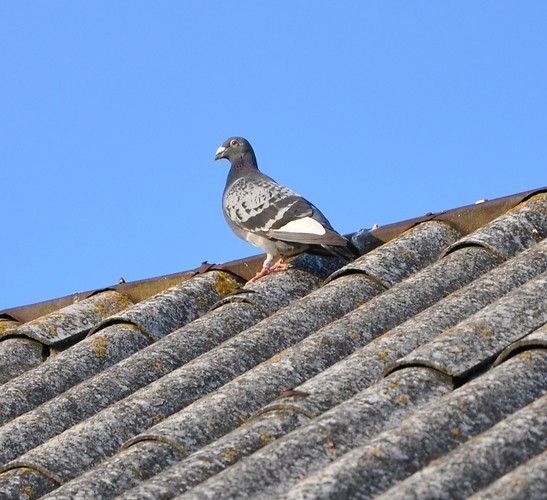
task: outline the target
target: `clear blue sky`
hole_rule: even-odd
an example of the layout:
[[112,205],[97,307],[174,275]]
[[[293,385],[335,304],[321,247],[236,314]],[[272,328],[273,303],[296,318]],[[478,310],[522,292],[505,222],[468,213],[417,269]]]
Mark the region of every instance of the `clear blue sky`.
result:
[[192,269],[205,260],[218,263],[260,253],[231,233],[222,216],[220,202],[229,163],[212,161],[216,148],[230,135],[243,135],[253,144],[261,169],[317,204],[340,233],[421,215],[547,185],[547,1],[468,1],[459,2],[415,1],[273,1],[0,1],[0,138],[1,180],[0,309],[30,303],[115,284],[120,276],[130,281]]

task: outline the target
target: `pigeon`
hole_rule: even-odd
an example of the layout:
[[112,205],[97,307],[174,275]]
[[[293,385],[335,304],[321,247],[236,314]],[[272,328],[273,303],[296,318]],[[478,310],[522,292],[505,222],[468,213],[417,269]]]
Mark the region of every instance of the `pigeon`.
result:
[[[308,250],[324,254],[325,250],[332,255],[352,259],[357,256],[355,247],[344,237],[335,231],[321,211],[296,192],[278,183],[259,170],[255,154],[249,142],[241,137],[230,137],[217,149],[214,160],[229,159],[231,166],[223,193],[222,204],[223,212],[227,222],[236,235],[264,251],[267,255],[262,268],[247,284],[276,271],[287,269],[286,259]],[[274,263],[275,258],[280,259]]]

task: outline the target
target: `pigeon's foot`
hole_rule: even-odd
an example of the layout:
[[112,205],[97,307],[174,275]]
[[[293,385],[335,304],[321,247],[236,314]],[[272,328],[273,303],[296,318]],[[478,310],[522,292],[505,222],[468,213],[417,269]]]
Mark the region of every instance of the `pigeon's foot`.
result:
[[281,257],[276,263],[272,265],[271,262],[265,262],[262,269],[252,278],[246,282],[245,286],[246,285],[253,283],[259,279],[273,272],[276,272],[288,269],[288,265],[285,261],[285,257]]
[[245,286],[250,284],[267,275],[270,274],[271,270],[271,266],[269,267],[264,267],[260,270],[262,271],[257,272],[255,276],[248,280],[245,284]]
[[271,266],[270,271],[271,272],[275,272],[288,269],[288,265],[285,261],[285,257],[283,255],[275,264]]

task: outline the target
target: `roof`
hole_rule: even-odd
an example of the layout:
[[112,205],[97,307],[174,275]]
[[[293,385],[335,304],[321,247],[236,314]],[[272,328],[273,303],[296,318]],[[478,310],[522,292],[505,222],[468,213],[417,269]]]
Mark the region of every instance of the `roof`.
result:
[[544,188],[352,234],[363,255],[351,263],[312,255],[297,256],[287,271],[274,273],[245,288],[240,288],[263,261],[260,256],[220,265],[204,264],[198,269],[165,277],[115,286],[0,312],[0,490],[5,498],[214,498],[440,498],[546,498],[547,490],[547,192]]

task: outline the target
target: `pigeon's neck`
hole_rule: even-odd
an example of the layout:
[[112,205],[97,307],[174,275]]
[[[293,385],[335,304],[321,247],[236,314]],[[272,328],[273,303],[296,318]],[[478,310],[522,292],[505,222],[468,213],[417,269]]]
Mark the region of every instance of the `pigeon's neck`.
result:
[[239,177],[246,175],[250,173],[258,171],[257,163],[255,158],[251,156],[245,156],[240,158],[236,159],[231,162],[231,167],[227,179],[227,185],[231,184],[235,180]]

